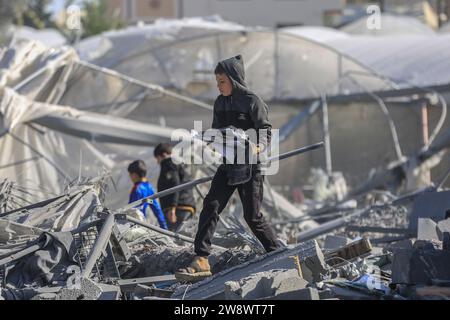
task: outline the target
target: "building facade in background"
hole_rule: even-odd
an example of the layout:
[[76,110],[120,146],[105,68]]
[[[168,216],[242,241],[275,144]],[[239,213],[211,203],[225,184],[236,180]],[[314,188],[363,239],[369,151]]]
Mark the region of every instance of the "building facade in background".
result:
[[159,18],[176,18],[220,15],[223,19],[250,26],[261,26],[273,28],[289,26],[299,26],[303,25],[339,27],[355,20],[367,14],[366,9],[369,4],[378,4],[382,11],[418,17],[435,29],[449,20],[450,12],[450,0],[108,0],[109,9],[111,13],[118,12],[122,19],[129,24],[134,24],[139,21],[149,23]]
[[219,15],[226,20],[235,22],[250,26],[279,27],[298,25],[325,25],[325,12],[340,10],[342,7],[342,0],[109,0],[108,2],[110,11],[119,10],[123,19],[129,23],[134,23],[138,21],[151,22],[158,18],[174,18],[204,16]]
[[181,8],[181,1],[177,0],[109,0],[107,1],[110,12],[119,12],[121,18],[126,22],[130,24],[133,24],[139,21],[148,22],[152,22],[159,18],[178,18],[182,17]]

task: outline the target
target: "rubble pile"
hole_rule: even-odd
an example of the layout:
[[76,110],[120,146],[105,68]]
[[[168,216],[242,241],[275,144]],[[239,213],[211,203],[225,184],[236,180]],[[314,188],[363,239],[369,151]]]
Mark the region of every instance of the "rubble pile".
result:
[[[125,214],[107,210],[100,204],[98,180],[74,187],[68,194],[28,207],[3,213],[0,220],[0,263],[1,297],[6,300],[25,299],[44,300],[149,299],[310,300],[350,299],[448,299],[450,280],[450,210],[439,219],[429,218],[429,212],[417,213],[400,208],[403,215],[396,216],[393,207],[375,210],[374,217],[357,218],[350,229],[374,226],[373,222],[381,221],[374,230],[374,234],[382,234],[384,229],[394,232],[387,221],[393,221],[397,232],[403,231],[404,240],[379,242],[376,246],[367,235],[371,230],[361,237],[350,238],[351,231],[346,233],[328,232],[320,237],[321,241],[309,240],[287,245],[277,251],[266,254],[253,250],[250,245],[244,250],[233,246],[233,240],[228,247],[215,245],[210,260],[213,276],[196,283],[179,283],[173,275],[175,270],[187,265],[193,257],[192,243],[181,239],[167,231],[158,232],[158,227],[146,228],[144,221],[141,225],[133,224],[132,213]],[[420,195],[413,200],[412,208],[418,208],[423,200]],[[426,196],[440,197],[438,192]],[[417,226],[416,230],[408,229],[412,224]]]
[[[82,60],[73,48],[65,47],[49,49],[37,43],[18,40],[8,48],[0,48],[0,236],[0,300],[150,300],[154,299],[303,300],[367,300],[450,299],[450,192],[443,187],[450,171],[437,184],[417,185],[412,189],[413,172],[431,168],[441,161],[450,146],[450,130],[444,132],[418,153],[388,166],[385,170],[372,175],[357,188],[349,189],[342,173],[312,169],[313,197],[296,206],[265,182],[261,210],[276,232],[281,248],[268,254],[246,225],[238,196],[234,194],[219,220],[209,260],[213,275],[196,283],[179,282],[173,274],[176,270],[187,266],[194,256],[193,247],[199,214],[191,216],[177,233],[161,229],[153,216],[145,217],[136,209],[125,207],[130,184],[124,168],[134,158],[152,159],[152,147],[162,142],[170,142],[172,132],[179,127],[186,128],[187,114],[210,120],[211,106],[153,83],[145,82]],[[192,166],[190,173],[195,181],[209,178],[218,168],[213,164]],[[197,209],[201,207],[211,179],[195,186]],[[283,133],[285,139],[298,127],[289,122]],[[160,48],[165,48],[167,39],[156,32]],[[313,114],[320,104],[317,99],[306,113]],[[201,157],[195,149],[192,158]],[[399,190],[405,184],[411,191]],[[157,73],[146,72],[150,76],[160,77]],[[128,50],[122,48],[117,59]],[[182,90],[184,83],[174,87]]]

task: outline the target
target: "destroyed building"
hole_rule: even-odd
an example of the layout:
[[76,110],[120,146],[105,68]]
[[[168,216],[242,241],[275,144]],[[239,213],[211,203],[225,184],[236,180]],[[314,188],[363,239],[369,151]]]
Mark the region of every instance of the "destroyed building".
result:
[[[0,299],[11,300],[179,299],[282,300],[371,299],[447,299],[450,295],[450,229],[449,162],[450,132],[447,110],[450,76],[448,72],[449,38],[444,34],[425,37],[420,35],[400,39],[357,37],[337,31],[309,28],[272,30],[245,27],[215,19],[162,20],[144,27],[133,27],[84,40],[75,48],[68,46],[49,48],[38,42],[17,38],[0,51],[0,258]],[[283,248],[267,255],[243,221],[241,205],[234,200],[221,216],[210,261],[214,275],[196,284],[178,283],[172,273],[193,258],[192,244],[198,217],[189,220],[179,234],[160,229],[152,219],[145,221],[135,210],[126,208],[128,185],[125,164],[137,157],[147,160],[155,170],[152,154],[154,145],[170,140],[173,129],[184,128],[188,137],[194,119],[210,123],[211,101],[216,95],[212,75],[214,63],[237,52],[246,56],[249,85],[269,101],[274,126],[280,128],[281,152],[324,140],[325,149],[287,160],[279,174],[266,180],[263,211],[275,228]],[[200,206],[215,166],[192,166],[191,172],[197,202]],[[310,192],[304,191],[306,199],[297,205],[284,190],[307,182],[310,174]]]

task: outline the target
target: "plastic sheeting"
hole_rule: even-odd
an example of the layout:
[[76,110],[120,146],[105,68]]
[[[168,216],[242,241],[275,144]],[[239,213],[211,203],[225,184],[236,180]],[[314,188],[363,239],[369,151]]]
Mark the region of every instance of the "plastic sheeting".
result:
[[366,16],[355,21],[341,28],[340,30],[349,34],[356,35],[386,36],[399,35],[414,35],[433,36],[435,33],[433,29],[418,19],[413,17],[399,15],[387,14],[385,13],[380,15],[380,28],[368,28],[368,20],[372,21],[377,17],[370,17]]
[[392,80],[394,86],[390,89],[400,88],[423,87],[450,84],[450,49],[450,35],[446,35],[426,36],[377,37],[379,38],[367,37],[354,37],[350,39],[341,39],[328,42],[328,45],[362,63],[369,66],[377,73]]
[[94,64],[113,69],[138,79],[182,91],[201,100],[211,100],[218,96],[213,71],[217,61],[242,53],[246,63],[246,77],[249,87],[267,100],[301,99],[316,98],[322,95],[344,95],[363,92],[388,90],[418,86],[430,86],[450,83],[448,48],[450,42],[448,37],[437,35],[426,26],[419,31],[408,25],[417,20],[400,17],[383,16],[382,30],[392,30],[385,26],[397,23],[410,32],[410,36],[398,35],[393,32],[387,36],[356,36],[332,29],[311,27],[285,28],[277,32],[261,28],[249,28],[220,21],[203,23],[200,19],[165,20],[143,27],[134,27],[115,32],[110,32],[80,42],[78,52]]
[[[256,28],[251,29],[238,26],[232,28],[227,24],[220,21],[216,22],[214,28],[200,24],[193,27],[189,19],[182,20],[166,20],[163,25],[157,24],[139,28],[135,27],[116,32],[106,33],[95,38],[86,40],[80,44],[78,51],[82,57],[91,57],[90,61],[100,66],[110,68],[138,79],[159,84],[167,88],[174,88],[200,99],[215,99],[217,92],[213,70],[218,61],[240,53],[245,59],[247,83],[251,89],[259,94],[265,99],[299,99],[316,97],[325,92],[331,95],[361,92],[360,88],[349,81],[339,79],[349,72],[358,72],[371,73],[371,70],[334,50],[316,42],[284,32],[274,32],[268,29]],[[374,78],[356,76],[357,80],[370,88],[380,90],[385,86],[384,81]],[[98,45],[92,46],[95,41]]]
[[[151,181],[155,181],[159,172],[151,147],[146,147],[168,139],[173,128],[193,128],[193,120],[201,120],[209,124],[211,120],[211,111],[207,105],[169,92],[158,86],[142,82],[105,69],[101,69],[79,61],[71,49],[63,49],[41,64],[36,73],[24,73],[18,69],[25,77],[17,79],[21,85],[14,85],[16,94],[7,89],[3,99],[13,96],[25,106],[15,110],[14,104],[5,104],[6,113],[11,114],[6,119],[15,119],[7,122],[10,129],[0,140],[0,148],[4,151],[0,157],[0,175],[17,182],[25,188],[42,189],[42,193],[36,191],[41,197],[64,194],[66,184],[78,181],[83,177],[94,177],[108,172],[112,178],[104,204],[109,208],[115,209],[126,205],[131,184],[125,167],[134,159],[142,159],[147,162],[149,170],[148,175]],[[265,209],[285,217],[296,217],[303,214],[301,210],[297,209],[274,191],[265,193],[264,203]],[[192,176],[196,178],[212,174],[216,168],[205,166],[192,166]],[[23,123],[14,117],[17,112],[21,117]],[[19,110],[29,108],[30,114]],[[306,223],[305,226],[314,226],[314,223]],[[48,52],[44,51],[41,56],[47,56]]]

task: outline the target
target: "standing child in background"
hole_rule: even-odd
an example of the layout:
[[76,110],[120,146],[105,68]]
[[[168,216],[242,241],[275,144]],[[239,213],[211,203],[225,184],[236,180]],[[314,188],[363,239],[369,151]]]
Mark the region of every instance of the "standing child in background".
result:
[[[195,201],[192,189],[187,189],[165,196],[160,199],[162,209],[165,214],[171,231],[178,232],[184,222],[195,214]],[[183,166],[175,164],[172,160],[172,146],[169,144],[159,144],[154,151],[154,155],[158,163],[161,167],[161,170],[157,185],[158,189],[158,192],[178,186],[189,181],[188,175]]]
[[[155,193],[152,186],[147,179],[147,169],[144,161],[140,160],[136,160],[128,166],[128,170],[130,178],[134,185],[130,193],[129,203],[131,203],[150,196]],[[165,217],[156,198],[150,206],[159,223],[160,227],[167,230],[168,228]],[[147,210],[149,206],[149,203],[144,203],[139,209],[143,214],[146,219],[147,217]]]

